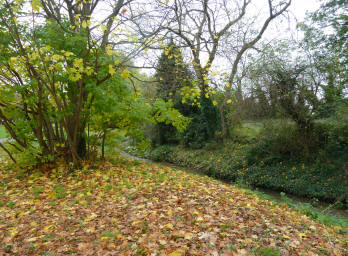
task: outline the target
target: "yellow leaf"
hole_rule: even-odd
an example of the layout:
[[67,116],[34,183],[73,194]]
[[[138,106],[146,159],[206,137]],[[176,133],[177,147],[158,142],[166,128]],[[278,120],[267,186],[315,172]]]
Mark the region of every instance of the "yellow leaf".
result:
[[299,236],[302,237],[306,237],[306,234],[304,233],[299,233]]
[[159,243],[162,245],[166,245],[168,243],[164,240],[159,240]]
[[14,228],[8,228],[9,233],[10,231],[11,237],[15,237],[18,233],[18,230],[17,229],[13,227]]
[[181,251],[175,251],[171,253],[167,256],[182,256],[185,254]]
[[217,106],[217,103],[214,99],[213,101],[213,105],[216,106]]
[[38,12],[40,10],[41,4],[39,0],[32,0],[32,7],[33,11],[37,11]]
[[141,221],[134,221],[130,224],[133,226],[135,226],[143,222]]
[[186,233],[185,232],[184,239],[191,240],[193,238],[193,234],[191,233]]
[[98,217],[98,215],[94,213],[92,213],[89,218],[90,220],[94,219]]
[[290,237],[286,235],[283,235],[283,238],[288,239],[290,239]]
[[35,242],[38,238],[37,237],[33,237],[33,238],[26,239],[27,242]]
[[95,228],[93,227],[91,227],[86,230],[87,233],[91,233],[95,232]]
[[226,84],[227,89],[228,88],[230,87],[230,83],[228,81]]
[[232,103],[232,101],[233,100],[229,99],[227,101],[228,104]]
[[37,226],[37,223],[34,221],[29,224],[32,226]]
[[55,193],[53,190],[52,192],[48,194],[48,197],[52,199],[56,198],[55,197]]
[[172,230],[174,229],[173,225],[170,223],[169,223],[165,225],[165,228]]
[[21,213],[18,213],[17,217],[19,218],[25,215],[25,213],[23,212],[19,212]]
[[47,231],[55,228],[55,226],[53,225],[50,225],[46,226],[42,229],[45,231]]
[[112,75],[116,72],[112,65],[110,63],[109,65],[109,74]]
[[82,26],[84,28],[86,28],[88,25],[86,21],[82,21],[81,27]]
[[72,55],[74,55],[74,53],[67,51],[65,51],[64,54],[64,56],[68,57]]
[[103,25],[100,25],[101,30],[104,32],[105,31],[107,27],[106,26],[102,24]]
[[127,79],[130,75],[130,71],[129,73],[128,69],[124,69],[121,75],[123,79],[124,78]]

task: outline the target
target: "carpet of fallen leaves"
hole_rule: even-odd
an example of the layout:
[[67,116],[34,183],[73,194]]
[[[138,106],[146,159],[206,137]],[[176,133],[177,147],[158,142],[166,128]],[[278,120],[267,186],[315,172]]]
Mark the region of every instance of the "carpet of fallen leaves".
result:
[[67,172],[64,166],[48,171],[21,172],[8,170],[0,170],[0,255],[168,255],[172,256],[191,255],[348,255],[346,234],[338,234],[334,229],[312,221],[307,217],[284,206],[273,204],[241,189],[204,177],[160,166],[120,159],[116,164],[105,162],[94,168],[85,165],[83,169],[72,173]]

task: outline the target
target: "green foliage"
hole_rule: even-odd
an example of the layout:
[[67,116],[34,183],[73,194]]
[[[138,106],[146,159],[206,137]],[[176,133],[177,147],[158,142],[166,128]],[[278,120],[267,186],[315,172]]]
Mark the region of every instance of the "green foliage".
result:
[[346,72],[348,63],[347,44],[346,38],[348,34],[347,25],[348,19],[346,14],[347,10],[347,6],[346,1],[327,0],[329,1],[323,1],[319,9],[312,13],[309,13],[305,22],[299,25],[300,29],[306,33],[301,45],[311,54],[308,56],[312,64],[310,68],[313,70],[313,79],[317,80],[317,84],[321,87],[323,97],[319,101],[315,111],[318,118],[326,118],[331,116],[339,105],[339,102],[345,97],[344,92],[347,88],[347,77]]
[[219,129],[219,125],[220,121],[217,109],[212,103],[211,99],[201,96],[198,89],[193,87],[192,75],[187,66],[183,61],[180,49],[171,42],[162,54],[158,62],[157,68],[157,72],[155,76],[159,81],[157,91],[157,95],[163,99],[173,102],[174,106],[182,114],[191,120],[185,131],[180,128],[178,133],[172,125],[166,123],[158,124],[153,144],[175,144],[182,143],[189,147],[198,148],[202,147],[205,142],[213,138],[215,131]]
[[151,151],[150,156],[154,161],[160,161],[158,162],[164,161],[168,159],[172,153],[172,150],[170,146],[166,145],[162,145],[162,146],[157,147],[153,150]]
[[[21,25],[6,23],[4,14],[7,10],[5,6],[1,6],[0,13],[4,18],[0,23],[0,30],[4,37],[0,41],[0,47],[3,53],[0,59],[0,102],[0,119],[14,142],[14,146],[6,144],[18,164],[31,164],[54,161],[56,157],[64,154],[77,165],[90,153],[95,153],[100,142],[104,146],[107,133],[115,129],[123,131],[123,135],[131,137],[137,140],[139,144],[144,144],[144,137],[141,129],[143,124],[161,122],[173,126],[182,132],[190,120],[184,117],[173,107],[173,103],[162,100],[156,100],[151,104],[132,88],[127,79],[130,75],[130,71],[119,65],[124,56],[111,51],[109,46],[88,43],[91,35],[84,29],[72,31],[63,27],[71,27],[68,19],[63,16],[59,24],[55,21],[45,20],[31,28],[26,21],[22,21]],[[20,29],[20,37],[18,41],[14,36],[4,32],[7,28],[12,34],[15,29]],[[23,49],[20,45],[24,43],[29,46]]]
[[52,189],[54,189],[54,193],[55,197],[57,200],[60,199],[65,198],[67,194],[66,190],[63,186],[59,185],[57,185]]
[[[156,96],[163,100],[172,102],[175,108],[179,110],[183,114],[187,117],[187,114],[183,113],[182,108],[185,107],[182,101],[181,90],[185,87],[191,87],[192,75],[186,63],[184,63],[180,49],[171,41],[164,50],[158,61],[155,77],[158,81],[157,86]],[[154,134],[152,140],[154,144],[164,145],[165,144],[177,144],[180,140],[180,133],[184,129],[179,129],[168,123],[163,122],[156,125]]]
[[287,121],[283,121],[279,123],[275,122],[267,122],[264,127],[255,143],[249,149],[246,155],[246,158],[249,164],[259,163],[261,162],[267,165],[274,165],[283,162],[289,162],[293,163],[300,162],[304,162],[322,164],[334,163],[338,164],[343,163],[348,159],[347,146],[347,140],[348,136],[347,132],[348,124],[347,119],[340,114],[338,116],[323,120],[319,120],[314,123],[311,134],[304,134],[298,129],[294,123]]
[[192,119],[185,132],[183,135],[183,142],[187,147],[194,148],[201,148],[210,140],[214,137],[216,131],[221,130],[220,123],[220,119],[219,112],[216,106],[214,106],[210,98],[207,98],[201,95],[200,102],[200,107],[196,109],[196,111],[192,113],[189,117]]
[[[236,182],[240,182],[249,186],[255,186],[267,188],[274,190],[282,191],[296,195],[325,200],[332,201],[339,198],[347,192],[347,187],[346,182],[347,176],[343,173],[341,164],[331,164],[315,163],[309,164],[289,163],[267,164],[261,161],[256,165],[249,165],[246,160],[246,154],[250,150],[250,146],[244,145],[235,145],[231,144],[223,148],[220,147],[214,150],[205,148],[197,150],[188,149],[178,146],[172,146],[166,151],[171,153],[161,155],[168,158],[161,158],[161,161],[165,161],[197,170],[200,173],[208,175],[218,179]],[[344,204],[348,203],[347,195],[343,200]]]
[[192,75],[189,69],[187,64],[183,60],[181,50],[171,41],[166,47],[163,52],[158,61],[156,68],[156,72],[155,76],[159,81],[157,87],[157,96],[165,100],[171,100],[175,103],[180,102],[181,98],[180,93],[182,88],[192,86]]
[[6,130],[3,126],[0,125],[0,139],[2,139],[8,137]]
[[304,136],[297,128],[295,124],[288,121],[283,121],[279,123],[273,122],[267,122],[262,130],[256,143],[251,147],[247,153],[246,158],[249,164],[260,163],[261,161],[267,165],[272,164],[277,164],[284,161],[306,161],[313,157],[315,152],[313,151],[318,149],[311,147],[314,142],[307,144],[308,138],[304,138]]

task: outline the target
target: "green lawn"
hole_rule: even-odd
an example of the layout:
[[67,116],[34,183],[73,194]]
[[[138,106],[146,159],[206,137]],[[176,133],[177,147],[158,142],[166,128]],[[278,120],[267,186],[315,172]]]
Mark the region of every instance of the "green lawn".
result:
[[7,132],[5,128],[3,128],[5,127],[1,125],[0,128],[0,139],[8,137],[7,136]]

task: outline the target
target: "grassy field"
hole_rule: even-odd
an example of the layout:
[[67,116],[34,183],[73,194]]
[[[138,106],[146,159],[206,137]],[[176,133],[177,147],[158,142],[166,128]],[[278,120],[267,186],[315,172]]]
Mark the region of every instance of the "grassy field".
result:
[[347,238],[340,227],[328,227],[316,222],[284,205],[277,205],[243,189],[217,181],[207,177],[191,174],[166,167],[118,158],[92,166],[85,162],[82,170],[76,170],[72,174],[62,160],[57,166],[48,166],[30,171],[0,168],[0,231],[0,254],[21,255],[164,255],[174,256],[195,255],[248,255],[252,256],[279,255],[347,255]]

